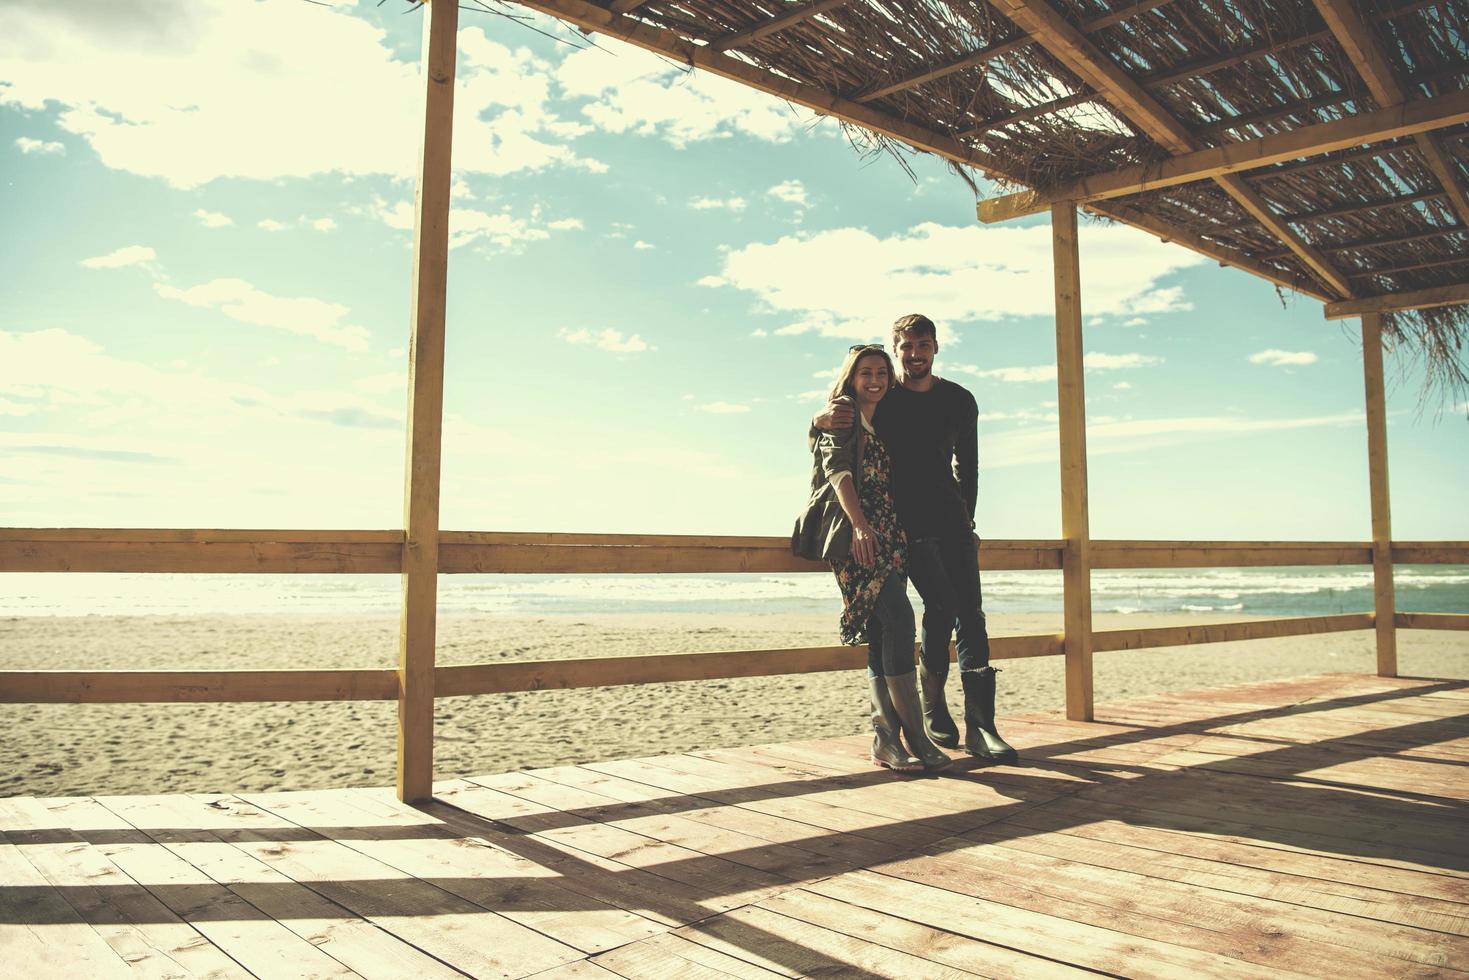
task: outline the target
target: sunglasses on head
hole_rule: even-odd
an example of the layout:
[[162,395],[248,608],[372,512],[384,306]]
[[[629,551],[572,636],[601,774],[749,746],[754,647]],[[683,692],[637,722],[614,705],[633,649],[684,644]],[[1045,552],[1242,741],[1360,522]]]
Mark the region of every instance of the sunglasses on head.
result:
[[862,350],[885,350],[884,345],[873,343],[856,344],[849,347],[849,352],[854,352]]

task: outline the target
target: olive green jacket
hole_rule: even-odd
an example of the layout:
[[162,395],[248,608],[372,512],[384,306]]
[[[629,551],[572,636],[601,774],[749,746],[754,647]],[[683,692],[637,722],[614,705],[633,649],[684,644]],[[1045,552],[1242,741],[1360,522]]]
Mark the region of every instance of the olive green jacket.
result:
[[866,434],[854,401],[844,395],[839,401],[851,404],[854,410],[854,422],[848,429],[829,431],[812,428],[807,435],[813,458],[808,501],[802,514],[797,518],[791,540],[792,554],[812,560],[840,561],[849,557],[853,527],[841,506],[830,480],[833,475],[845,471],[851,474],[854,491],[861,497],[862,457]]

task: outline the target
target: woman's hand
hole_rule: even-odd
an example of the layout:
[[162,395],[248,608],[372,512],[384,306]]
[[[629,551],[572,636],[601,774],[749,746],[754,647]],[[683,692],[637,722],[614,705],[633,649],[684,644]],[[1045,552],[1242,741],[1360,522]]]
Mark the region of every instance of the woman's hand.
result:
[[851,550],[853,556],[859,564],[865,567],[870,567],[874,565],[877,557],[877,541],[872,529],[865,520],[854,525]]

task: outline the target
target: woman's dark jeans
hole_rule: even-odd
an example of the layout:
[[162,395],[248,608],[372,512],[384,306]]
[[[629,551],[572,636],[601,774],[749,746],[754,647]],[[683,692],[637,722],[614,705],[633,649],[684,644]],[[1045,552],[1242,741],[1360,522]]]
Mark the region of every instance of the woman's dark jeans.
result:
[[898,676],[915,670],[913,655],[916,628],[913,610],[907,596],[905,575],[895,571],[890,573],[878,596],[873,615],[868,622],[868,669],[870,677]]

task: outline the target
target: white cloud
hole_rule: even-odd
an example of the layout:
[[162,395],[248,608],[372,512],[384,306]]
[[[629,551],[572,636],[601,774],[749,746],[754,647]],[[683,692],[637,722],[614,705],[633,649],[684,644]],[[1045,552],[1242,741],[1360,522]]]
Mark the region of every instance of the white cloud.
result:
[[790,204],[805,207],[809,204],[806,188],[800,180],[787,180],[773,186],[766,191],[767,195]]
[[599,38],[599,48],[586,48],[567,57],[555,71],[564,95],[591,100],[580,110],[584,118],[596,128],[615,133],[631,133],[657,137],[679,148],[701,140],[726,138],[736,134],[772,142],[786,142],[819,118],[809,111],[789,105],[733,81],[703,72],[689,71],[645,51],[621,43]]
[[[493,212],[455,206],[450,212],[449,229],[449,248],[456,249],[476,242],[487,243],[502,251],[515,250],[530,242],[547,240],[551,237],[549,230],[574,230],[583,227],[579,218],[559,219],[540,225],[537,211],[530,219],[513,215],[507,211]],[[414,204],[402,199],[390,205],[379,196],[365,209],[367,214],[398,230],[411,231],[415,224]]]
[[[418,140],[403,136],[421,129],[422,93],[416,50],[405,58],[357,4],[239,3],[234,0],[158,0],[147,5],[45,4],[7,5],[4,47],[0,49],[0,103],[33,111],[54,111],[57,126],[85,140],[105,165],[188,188],[226,177],[264,180],[329,173],[410,176],[416,171]],[[489,39],[478,25],[460,30],[455,109],[455,168],[462,173],[505,174],[559,165],[605,170],[602,164],[578,156],[568,144],[589,127],[560,117],[551,108],[552,64],[524,48],[513,49]]]
[[184,290],[156,281],[153,288],[161,297],[208,309],[215,309],[234,320],[311,337],[350,350],[364,351],[368,345],[368,332],[362,327],[341,322],[349,311],[348,307],[311,298],[286,298],[273,296],[240,279],[222,278]]
[[1272,366],[1300,366],[1313,364],[1317,362],[1318,358],[1314,352],[1305,351],[1295,352],[1276,349],[1268,349],[1250,355],[1248,359],[1251,364],[1264,364]]
[[1146,325],[1147,321],[1146,317],[1134,316],[1124,321],[1122,325],[1126,327],[1133,327]]
[[638,240],[633,243],[633,248],[637,250],[651,250],[657,247],[643,240]]
[[266,218],[257,222],[257,227],[264,230],[272,232],[276,232],[284,230],[290,226],[275,219]]
[[696,284],[700,286],[713,288],[723,286],[728,284],[726,280],[720,276],[706,275],[697,280]]
[[46,141],[25,137],[19,137],[13,142],[23,154],[65,154],[65,145],[56,141]]
[[697,410],[712,414],[740,414],[749,412],[751,408],[747,405],[718,401],[697,405]]
[[82,267],[92,269],[119,268],[153,262],[156,258],[155,250],[149,246],[134,245],[120,248],[108,254],[89,258],[81,262]]
[[718,198],[703,196],[694,198],[689,200],[689,208],[696,210],[726,209],[733,211],[743,211],[747,205],[747,201],[741,196],[732,196],[728,198]]
[[1159,357],[1137,353],[1119,354],[1115,355],[1097,352],[1087,352],[1083,358],[1083,363],[1086,370],[1105,370],[1151,366],[1163,363],[1163,359]]
[[[872,336],[897,313],[916,310],[928,313],[945,333],[951,324],[968,320],[999,321],[1019,316],[1052,316],[1054,296],[1050,229],[1044,226],[1021,228],[924,224],[882,239],[862,228],[845,228],[785,237],[771,244],[754,243],[727,253],[718,274],[730,284],[753,292],[771,312],[797,314],[796,322],[778,332],[789,334],[808,332],[858,339]],[[1197,254],[1166,245],[1146,234],[1124,226],[1085,226],[1081,232],[1084,303],[1090,313],[1114,315],[1187,309],[1179,287],[1158,287],[1159,279],[1203,261]]]
[[1118,382],[1112,385],[1113,389],[1118,390],[1130,390],[1133,386],[1130,382],[1122,381],[1123,382]]
[[769,335],[765,329],[761,328],[757,328],[751,331],[750,336],[762,338]]
[[213,212],[203,209],[197,209],[193,214],[206,227],[215,228],[233,225],[233,220],[227,215],[217,212]]
[[[950,364],[948,370],[980,377],[997,379],[1005,382],[1022,383],[1052,381],[1056,379],[1057,373],[1055,364],[1043,365],[981,369],[973,365]],[[1083,356],[1084,369],[1088,371],[1100,371],[1151,366],[1163,363],[1163,358],[1138,353],[1112,354],[1089,352]]]
[[336,229],[336,222],[330,217],[324,217],[313,219],[303,217],[303,221],[316,231],[326,232]]
[[[1139,451],[1211,437],[1360,424],[1362,416],[1360,409],[1333,415],[1295,418],[1254,418],[1243,416],[1168,417],[1151,419],[1090,421],[1087,427],[1087,449],[1090,456]],[[1022,428],[985,436],[985,465],[997,467],[1019,465],[1055,460],[1057,454],[1055,429],[1049,426]]]
[[636,334],[628,336],[615,329],[606,329],[596,332],[583,328],[574,331],[562,329],[557,334],[569,343],[596,347],[601,350],[616,353],[637,353],[655,349]]

